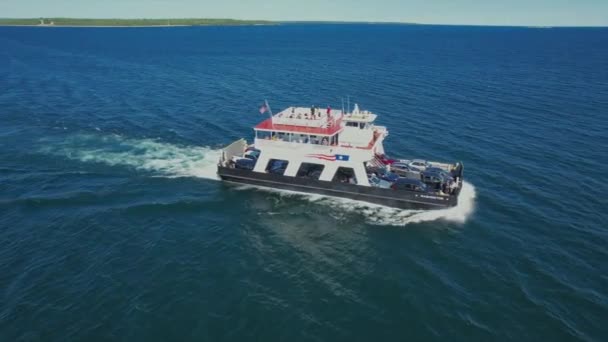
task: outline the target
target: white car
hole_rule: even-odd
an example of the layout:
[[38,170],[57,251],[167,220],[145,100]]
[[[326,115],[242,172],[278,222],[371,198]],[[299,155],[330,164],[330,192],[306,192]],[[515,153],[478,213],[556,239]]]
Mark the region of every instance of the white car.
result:
[[420,171],[425,171],[426,169],[431,167],[431,166],[427,161],[419,159],[415,159],[409,163],[408,166],[411,168],[416,169]]

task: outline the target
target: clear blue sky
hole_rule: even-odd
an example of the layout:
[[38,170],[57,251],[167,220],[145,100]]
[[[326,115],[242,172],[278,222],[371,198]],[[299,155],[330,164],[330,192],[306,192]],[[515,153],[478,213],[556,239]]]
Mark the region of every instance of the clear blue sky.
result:
[[0,0],[0,17],[72,17],[105,18],[179,18],[183,17],[288,20],[386,21],[446,24],[516,25],[563,26],[608,26],[608,0],[276,0],[258,1],[236,0],[42,0]]

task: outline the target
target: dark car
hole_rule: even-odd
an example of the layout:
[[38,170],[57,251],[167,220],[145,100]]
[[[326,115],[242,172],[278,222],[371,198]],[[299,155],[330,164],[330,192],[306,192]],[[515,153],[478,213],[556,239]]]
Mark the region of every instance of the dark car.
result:
[[441,172],[445,173],[445,170],[442,169],[438,167],[430,167],[426,169],[425,172],[430,172],[439,173],[443,173]]
[[382,168],[375,171],[375,172],[378,176],[378,177],[382,179],[391,182],[395,182],[398,178],[399,180],[399,175],[395,173],[391,172],[388,172],[386,169]]
[[399,178],[391,187],[392,189],[397,190],[405,190],[421,192],[427,192],[428,190],[427,185],[422,182],[423,181],[405,178]]
[[254,169],[255,165],[255,160],[250,159],[246,158],[240,158],[235,161],[235,168],[241,169],[252,170]]
[[260,152],[259,150],[250,150],[245,152],[244,157],[245,158],[251,159],[255,161],[259,158]]
[[441,168],[436,167],[426,168],[425,172],[429,173],[433,173],[438,174],[447,179],[452,178],[453,178],[451,172],[449,172]]
[[311,178],[317,180],[320,178],[322,171],[323,170],[312,170],[307,173],[306,177]]
[[447,173],[444,170],[436,168],[432,168],[422,172],[422,179],[423,183],[442,184],[453,181],[453,178]]
[[283,160],[272,160],[270,164],[268,171],[270,173],[281,175],[283,175],[284,174],[288,164],[288,162]]

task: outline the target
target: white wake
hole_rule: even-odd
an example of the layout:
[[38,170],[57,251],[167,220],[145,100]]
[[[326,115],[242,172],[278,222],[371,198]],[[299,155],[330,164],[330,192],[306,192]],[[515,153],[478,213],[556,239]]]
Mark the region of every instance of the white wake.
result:
[[160,142],[153,139],[131,139],[116,135],[102,136],[81,134],[67,138],[61,146],[52,145],[42,148],[47,152],[83,162],[100,163],[113,166],[118,165],[130,167],[139,170],[154,172],[167,177],[196,177],[217,180],[217,163],[222,151],[205,147],[183,146]]
[[[221,154],[221,150],[204,147],[183,146],[160,142],[153,139],[135,139],[127,138],[117,135],[102,136],[94,135],[76,135],[67,138],[59,147],[54,144],[43,147],[44,151],[53,154],[84,162],[101,163],[108,165],[120,165],[156,173],[165,177],[196,177],[214,180],[219,180],[217,173],[217,163]],[[257,189],[277,193],[282,196],[296,196],[314,203],[363,215],[369,223],[400,226],[415,223],[440,220],[462,223],[473,213],[476,194],[474,186],[468,182],[464,182],[457,206],[449,209],[429,210],[403,210],[342,198],[252,186],[240,186],[236,189]]]
[[368,223],[381,225],[404,226],[409,224],[441,220],[458,223],[463,223],[474,213],[476,192],[475,188],[472,184],[465,181],[459,197],[459,201],[457,206],[445,209],[425,210],[407,210],[394,208],[373,204],[366,202],[342,198],[322,195],[253,186],[239,186],[238,189],[254,189],[272,192],[276,193],[282,196],[293,196],[302,198],[319,205],[323,205],[328,207],[363,215]]

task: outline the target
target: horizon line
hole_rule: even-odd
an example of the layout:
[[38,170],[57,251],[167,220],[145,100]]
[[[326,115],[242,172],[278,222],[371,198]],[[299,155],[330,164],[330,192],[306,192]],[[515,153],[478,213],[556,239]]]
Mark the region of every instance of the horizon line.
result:
[[[216,18],[190,17],[174,17],[170,18],[164,17],[140,17],[136,18],[114,17],[68,17],[54,16],[52,17],[0,17],[0,20],[23,20],[30,19],[34,20],[45,19],[63,19],[86,20],[220,20],[243,21],[253,21],[273,23],[307,23],[330,24],[334,23],[339,24],[383,24],[406,25],[435,26],[463,26],[486,27],[505,27],[528,28],[608,28],[608,25],[545,25],[511,24],[486,24],[464,23],[429,23],[417,22],[395,21],[371,20],[280,20],[258,19]],[[3,26],[0,22],[0,26]]]

